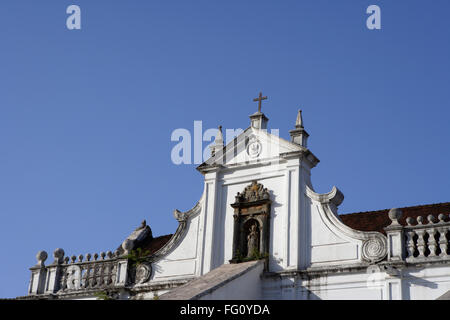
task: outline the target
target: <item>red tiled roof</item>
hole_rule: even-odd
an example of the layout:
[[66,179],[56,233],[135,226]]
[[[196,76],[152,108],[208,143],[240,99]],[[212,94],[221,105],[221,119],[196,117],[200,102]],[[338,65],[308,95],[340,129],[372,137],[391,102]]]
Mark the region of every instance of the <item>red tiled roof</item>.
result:
[[172,237],[172,233],[168,235],[161,236],[154,238],[153,238],[148,241],[142,241],[144,242],[138,246],[142,248],[142,252],[146,252],[148,249],[150,255],[154,253],[164,246],[170,239]]
[[[161,248],[169,241],[172,236],[172,234],[157,237],[153,238],[150,233],[150,235],[145,238],[137,243],[136,242],[135,249],[140,248],[141,248],[143,253],[147,251],[149,252],[145,255],[151,255],[157,251]],[[121,245],[117,248],[117,251],[121,254],[125,253]]]
[[[377,231],[385,234],[384,228],[392,223],[388,215],[389,209],[383,209],[385,210],[372,211],[355,213],[343,214],[339,216],[344,224],[354,229],[361,231]],[[400,208],[404,214],[399,220],[400,224],[406,225],[406,218],[410,217],[415,218],[421,216],[425,218],[424,221],[427,221],[426,218],[430,214],[434,216],[437,221],[438,214],[450,214],[450,201],[445,203],[441,203],[408,207]]]

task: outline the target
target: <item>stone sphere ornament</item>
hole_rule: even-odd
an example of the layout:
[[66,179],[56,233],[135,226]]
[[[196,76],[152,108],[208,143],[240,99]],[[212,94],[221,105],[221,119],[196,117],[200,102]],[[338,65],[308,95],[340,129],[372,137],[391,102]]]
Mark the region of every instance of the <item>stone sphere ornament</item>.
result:
[[410,226],[412,226],[414,222],[414,219],[412,217],[408,217],[406,220],[407,224]]
[[128,253],[133,249],[134,243],[132,240],[128,239],[126,239],[122,244],[122,248],[124,249],[125,253]]
[[58,248],[54,250],[53,255],[55,259],[55,260],[59,261],[63,259],[65,254],[64,250],[60,248]]
[[39,251],[36,256],[36,258],[38,262],[39,265],[43,265],[48,256],[47,252],[45,251]]
[[392,222],[398,224],[398,220],[402,217],[403,214],[401,210],[397,208],[393,208],[389,210],[388,215]]

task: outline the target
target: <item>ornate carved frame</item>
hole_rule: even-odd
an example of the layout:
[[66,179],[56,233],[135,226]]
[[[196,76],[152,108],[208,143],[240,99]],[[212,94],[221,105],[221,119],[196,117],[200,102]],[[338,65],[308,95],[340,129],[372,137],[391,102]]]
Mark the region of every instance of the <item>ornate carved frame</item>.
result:
[[245,226],[247,222],[253,219],[258,223],[259,239],[259,252],[264,255],[269,253],[270,218],[271,204],[270,195],[267,189],[261,184],[254,180],[250,185],[246,187],[242,193],[238,193],[235,198],[235,203],[231,204],[234,209],[234,224],[233,247],[233,258],[229,263],[236,263],[240,262],[240,255],[247,253],[246,246],[247,233],[246,232]]

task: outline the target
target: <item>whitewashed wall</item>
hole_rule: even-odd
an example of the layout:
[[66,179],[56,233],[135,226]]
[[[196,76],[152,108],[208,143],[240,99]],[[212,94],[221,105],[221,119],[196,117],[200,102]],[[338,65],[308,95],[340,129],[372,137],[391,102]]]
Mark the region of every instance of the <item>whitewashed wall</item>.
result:
[[263,294],[263,299],[310,300],[322,299],[327,300],[435,300],[450,290],[450,266],[428,266],[424,268],[410,267],[404,270],[397,276],[391,276],[384,272],[376,274],[364,270],[347,273],[330,273],[320,276],[315,276],[308,280],[302,280],[293,275],[282,278],[278,277],[265,277],[262,282]]
[[238,300],[258,300],[262,299],[262,293],[261,282],[260,277],[263,271],[264,266],[265,265],[261,264],[251,270],[250,270],[243,275],[229,282],[217,289],[201,297],[199,300],[231,300],[229,299]]

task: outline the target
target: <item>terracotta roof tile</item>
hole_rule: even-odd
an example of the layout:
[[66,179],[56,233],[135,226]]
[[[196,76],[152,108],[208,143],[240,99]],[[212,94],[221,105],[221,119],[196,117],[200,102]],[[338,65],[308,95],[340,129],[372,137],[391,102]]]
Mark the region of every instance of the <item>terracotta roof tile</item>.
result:
[[154,253],[164,246],[170,239],[172,236],[172,234],[168,234],[170,235],[166,235],[153,238],[146,240],[148,241],[144,241],[138,246],[143,249],[141,250],[144,252],[148,250],[150,255]]
[[[389,209],[383,209],[385,210],[372,211],[355,213],[343,214],[339,216],[344,224],[354,229],[361,231],[377,231],[385,234],[384,228],[392,223],[388,215]],[[410,217],[415,218],[422,216],[425,218],[429,215],[433,215],[437,219],[438,214],[450,214],[450,202],[442,203],[415,206],[400,208],[404,214],[399,221],[401,225],[406,225],[406,218]]]

